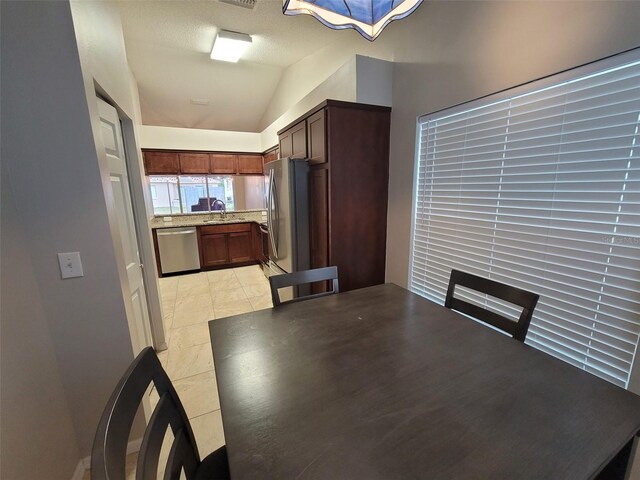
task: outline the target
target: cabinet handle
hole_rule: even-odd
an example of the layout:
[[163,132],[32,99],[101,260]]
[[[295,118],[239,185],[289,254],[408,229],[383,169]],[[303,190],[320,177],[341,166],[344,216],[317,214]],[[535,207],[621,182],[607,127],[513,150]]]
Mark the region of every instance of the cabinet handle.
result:
[[178,235],[191,234],[195,233],[196,229],[189,229],[191,230],[186,230],[170,232],[158,232],[157,235],[160,236]]

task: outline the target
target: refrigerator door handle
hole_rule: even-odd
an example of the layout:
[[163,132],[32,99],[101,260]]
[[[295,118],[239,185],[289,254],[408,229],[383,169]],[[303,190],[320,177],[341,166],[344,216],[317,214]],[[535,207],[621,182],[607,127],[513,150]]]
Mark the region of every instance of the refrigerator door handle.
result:
[[272,226],[271,217],[271,182],[272,170],[269,170],[269,177],[267,191],[267,230],[271,230]]
[[[274,212],[277,212],[277,199],[275,189],[275,180],[274,169],[270,170],[269,187],[268,216],[268,221],[269,237],[274,256],[278,258],[277,246],[278,246],[277,232],[278,230],[276,225],[274,225]],[[280,215],[276,215],[275,221],[278,222]]]

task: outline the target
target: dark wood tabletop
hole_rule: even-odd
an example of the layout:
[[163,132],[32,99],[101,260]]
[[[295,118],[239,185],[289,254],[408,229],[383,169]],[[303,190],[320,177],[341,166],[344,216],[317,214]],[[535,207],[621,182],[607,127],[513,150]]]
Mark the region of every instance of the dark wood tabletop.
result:
[[523,344],[397,286],[385,284],[209,322],[230,470],[233,479],[322,479],[593,479],[640,430],[640,397]]

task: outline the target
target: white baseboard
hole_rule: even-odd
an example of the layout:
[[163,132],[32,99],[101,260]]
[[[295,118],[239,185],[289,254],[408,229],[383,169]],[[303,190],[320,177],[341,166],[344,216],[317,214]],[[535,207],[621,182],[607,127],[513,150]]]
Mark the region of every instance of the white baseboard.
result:
[[[82,459],[81,459],[71,480],[81,480],[85,470],[90,469],[91,463],[91,456],[88,456]],[[142,439],[141,438],[130,441],[127,445],[126,455],[128,455],[132,453],[139,452],[141,447]],[[78,470],[81,469],[80,477],[78,475]]]

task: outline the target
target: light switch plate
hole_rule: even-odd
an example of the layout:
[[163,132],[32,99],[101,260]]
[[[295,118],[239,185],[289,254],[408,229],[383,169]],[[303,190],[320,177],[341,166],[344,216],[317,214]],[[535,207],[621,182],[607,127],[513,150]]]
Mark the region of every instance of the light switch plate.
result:
[[79,252],[70,252],[66,253],[58,253],[58,257],[60,268],[61,274],[63,279],[69,278],[80,277],[84,276]]

